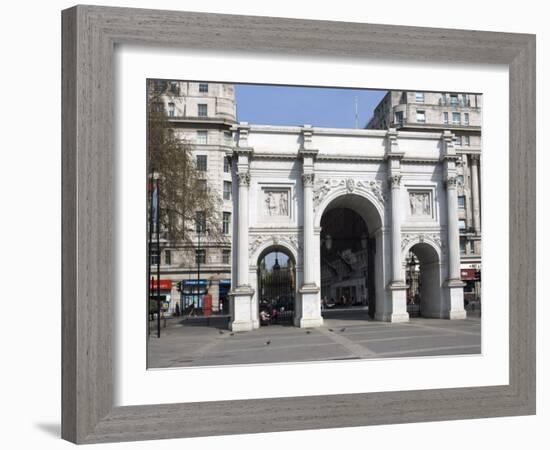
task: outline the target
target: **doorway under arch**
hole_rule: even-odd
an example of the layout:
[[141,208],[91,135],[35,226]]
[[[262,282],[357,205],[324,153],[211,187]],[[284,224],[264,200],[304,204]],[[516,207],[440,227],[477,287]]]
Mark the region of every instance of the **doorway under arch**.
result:
[[439,255],[432,245],[425,242],[415,244],[409,249],[407,257],[405,259],[406,268],[407,292],[407,310],[411,317],[440,317],[442,309],[441,274],[441,267]]
[[382,229],[382,220],[378,211],[374,204],[364,196],[346,193],[333,199],[324,210],[320,219],[321,232],[320,237],[320,261],[321,307],[323,317],[336,317],[340,315],[354,319],[367,319],[375,317],[377,298],[383,296],[383,288],[380,283],[384,252],[375,250],[381,239],[377,234]]
[[258,310],[260,324],[293,324],[296,307],[296,264],[294,258],[288,250],[281,246],[271,246],[262,252],[259,257],[257,266]]

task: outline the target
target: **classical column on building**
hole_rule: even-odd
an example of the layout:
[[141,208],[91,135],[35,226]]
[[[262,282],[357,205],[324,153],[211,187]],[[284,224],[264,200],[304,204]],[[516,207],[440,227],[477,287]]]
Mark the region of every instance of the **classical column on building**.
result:
[[[481,232],[480,201],[479,177],[478,173],[479,169],[479,155],[471,155],[471,189],[472,197],[473,221],[473,225],[476,236],[480,236]],[[474,240],[474,253],[478,255],[481,253],[480,245],[482,241],[478,240]]]
[[401,201],[402,191],[401,159],[403,158],[403,153],[399,151],[398,140],[398,134],[395,128],[390,128],[387,134],[387,147],[386,158],[388,166],[388,182],[391,193],[391,247],[392,251],[391,256],[391,280],[387,287],[390,291],[391,306],[386,311],[377,313],[379,319],[394,322],[403,322],[409,320],[406,304],[406,286],[404,276],[401,254],[401,222],[403,214],[402,210],[403,206]]
[[444,285],[448,290],[448,295],[447,304],[442,313],[442,317],[452,319],[462,319],[466,317],[466,313],[464,307],[464,297],[463,288],[464,284],[461,280],[460,273],[460,248],[458,214],[457,179],[456,162],[459,157],[456,153],[454,146],[452,133],[446,129],[442,135],[444,151],[444,172],[446,193],[447,209],[447,225],[448,241],[447,246],[448,250],[447,255],[448,276]]
[[303,163],[302,180],[303,206],[303,252],[302,256],[303,274],[303,284],[299,290],[300,298],[296,305],[295,325],[302,327],[317,327],[322,325],[320,290],[320,280],[316,280],[315,264],[321,263],[315,260],[314,237],[314,217],[313,188],[315,179],[314,162],[319,150],[312,148],[313,127],[306,125],[302,128],[303,143],[299,153]]
[[235,149],[234,154],[236,158],[236,176],[238,183],[238,205],[232,209],[237,212],[237,232],[236,241],[237,245],[236,282],[229,295],[230,299],[231,320],[230,327],[233,331],[247,331],[257,327],[258,318],[252,316],[252,304],[254,292],[250,285],[248,276],[249,260],[249,196],[250,174],[250,161],[253,151],[248,145],[248,124],[240,123],[237,128],[239,135],[238,145]]

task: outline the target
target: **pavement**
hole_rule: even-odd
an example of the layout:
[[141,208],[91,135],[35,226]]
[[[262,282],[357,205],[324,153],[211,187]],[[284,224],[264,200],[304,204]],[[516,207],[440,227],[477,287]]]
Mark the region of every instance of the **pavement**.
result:
[[474,354],[481,354],[481,317],[470,317],[464,320],[452,320],[415,318],[406,323],[390,323],[369,320],[366,311],[332,310],[324,313],[324,324],[321,328],[303,329],[285,325],[271,325],[247,332],[233,333],[227,329],[227,317],[195,318],[188,319],[176,318],[168,319],[166,328],[161,328],[161,338],[156,337],[156,322],[150,322],[151,332],[148,341],[148,368],[155,368],[257,364],[374,358],[382,358]]

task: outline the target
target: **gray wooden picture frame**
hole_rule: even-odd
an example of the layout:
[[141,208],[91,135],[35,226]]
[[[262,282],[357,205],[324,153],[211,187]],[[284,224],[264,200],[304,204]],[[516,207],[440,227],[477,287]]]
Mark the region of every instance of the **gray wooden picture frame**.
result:
[[[62,438],[77,443],[88,443],[359,426],[381,424],[535,414],[535,35],[350,23],[88,6],[78,6],[62,11]],[[248,400],[114,407],[112,354],[114,285],[113,236],[114,181],[113,106],[113,54],[116,43],[142,44],[197,49],[251,51],[282,55],[313,55],[331,58],[345,57],[492,64],[506,64],[509,69],[510,206],[509,349],[509,385],[496,386]]]

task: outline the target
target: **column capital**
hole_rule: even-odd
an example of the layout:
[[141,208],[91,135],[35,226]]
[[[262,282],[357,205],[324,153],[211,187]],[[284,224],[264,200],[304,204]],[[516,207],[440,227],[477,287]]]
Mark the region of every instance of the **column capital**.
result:
[[449,175],[445,181],[445,188],[448,189],[456,189],[458,183],[458,179],[455,175],[451,175],[450,177]]
[[388,183],[391,188],[392,189],[396,189],[400,188],[402,175],[400,174],[393,174],[388,177]]
[[238,172],[237,174],[239,186],[244,186],[248,187],[250,183],[250,174],[247,170],[246,172]]
[[476,154],[471,154],[470,156],[472,164],[476,163],[475,164],[477,165],[479,163],[480,159],[480,155]]
[[312,187],[314,183],[315,175],[314,173],[306,173],[302,174],[302,182],[304,187]]

